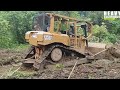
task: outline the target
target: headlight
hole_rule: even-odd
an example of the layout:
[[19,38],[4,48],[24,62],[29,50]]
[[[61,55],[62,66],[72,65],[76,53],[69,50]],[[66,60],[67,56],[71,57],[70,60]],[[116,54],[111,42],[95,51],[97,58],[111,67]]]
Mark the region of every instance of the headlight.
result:
[[34,35],[33,33],[31,37],[36,38],[37,38],[37,34],[35,32]]

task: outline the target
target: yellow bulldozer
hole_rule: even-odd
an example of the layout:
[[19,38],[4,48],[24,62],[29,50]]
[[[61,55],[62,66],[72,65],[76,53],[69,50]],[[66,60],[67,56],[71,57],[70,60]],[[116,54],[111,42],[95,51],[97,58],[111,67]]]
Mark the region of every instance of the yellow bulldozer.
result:
[[92,43],[88,42],[92,35],[92,25],[90,22],[86,21],[81,21],[77,19],[61,15],[52,13],[42,13],[34,17],[33,22],[33,30],[31,31],[26,32],[25,37],[26,41],[31,45],[31,47],[28,54],[27,54],[23,63],[25,66],[30,65],[32,65],[34,68],[39,69],[44,60],[50,60],[53,62],[58,62],[62,59],[64,54],[66,55],[79,57],[80,58],[86,58],[86,56],[91,56],[100,51],[104,49],[105,49],[105,45],[103,44]]

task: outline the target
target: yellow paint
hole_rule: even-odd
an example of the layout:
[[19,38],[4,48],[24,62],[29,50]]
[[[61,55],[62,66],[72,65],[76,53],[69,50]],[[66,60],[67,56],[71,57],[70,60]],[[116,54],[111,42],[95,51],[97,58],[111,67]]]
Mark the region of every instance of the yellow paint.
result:
[[[51,19],[50,20],[50,28],[48,32],[38,31],[29,31],[25,34],[25,38],[27,42],[28,40],[29,44],[36,46],[43,45],[47,45],[53,43],[61,43],[67,46],[69,46],[74,45],[71,47],[75,47],[73,48],[81,52],[85,52],[85,40],[84,36],[81,36],[77,37],[77,28],[78,30],[77,25],[77,23],[79,20],[72,18],[56,14],[52,14],[51,13],[47,14],[49,15]],[[58,28],[56,32],[54,32],[54,19],[55,21],[54,17],[60,17],[66,19],[64,20],[68,20],[67,25],[68,27],[68,24],[73,23],[74,23],[75,31],[75,37],[72,37],[72,38],[66,34],[61,34],[59,31],[60,25],[61,23],[59,22]],[[89,34],[90,33],[88,37],[90,38],[91,34],[92,36],[91,32],[92,34],[91,30],[90,30]],[[72,22],[69,22],[69,20],[72,20]],[[72,44],[71,41],[71,40],[73,40]],[[90,25],[92,26],[91,23]]]
[[[62,43],[68,46],[69,43],[68,41],[69,41],[69,36],[64,34],[56,34],[57,33],[43,32],[41,33],[41,31],[35,31],[37,33],[37,38],[32,37],[33,34],[35,33],[32,33],[33,31],[29,32],[29,35],[28,35],[28,33],[25,36],[26,39],[29,40],[29,42],[32,45],[38,46],[38,44],[41,44],[41,45],[47,45],[52,43],[55,43],[56,42],[56,43]],[[44,36],[51,36],[51,39],[49,40],[48,39],[45,39],[45,37]],[[39,34],[40,33],[40,34]],[[29,37],[28,36],[29,36]]]
[[51,17],[50,24],[50,28],[49,32],[52,33],[54,32],[54,16],[53,18],[52,14],[50,14],[50,19]]

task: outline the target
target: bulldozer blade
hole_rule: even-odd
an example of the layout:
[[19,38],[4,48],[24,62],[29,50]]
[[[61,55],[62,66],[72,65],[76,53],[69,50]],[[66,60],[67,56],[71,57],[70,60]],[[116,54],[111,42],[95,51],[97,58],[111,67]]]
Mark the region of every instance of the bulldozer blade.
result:
[[95,54],[105,49],[106,45],[107,44],[97,43],[88,43],[88,47],[86,47],[86,50],[92,52],[90,53]]
[[91,53],[89,54],[93,57],[91,58],[98,59],[102,57],[105,57],[106,45],[107,44],[97,43],[88,43],[88,47],[86,47],[86,52]]

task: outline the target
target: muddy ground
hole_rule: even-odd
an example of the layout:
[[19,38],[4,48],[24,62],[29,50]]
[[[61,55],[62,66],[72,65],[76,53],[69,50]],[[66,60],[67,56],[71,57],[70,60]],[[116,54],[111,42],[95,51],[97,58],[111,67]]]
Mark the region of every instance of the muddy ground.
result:
[[[53,67],[49,67],[49,69],[46,65],[46,69],[38,71],[34,71],[33,69],[22,69],[20,68],[21,62],[24,59],[25,51],[21,52],[19,52],[8,50],[3,49],[1,50],[0,51],[0,78],[3,79],[67,79],[73,67],[65,67],[59,64],[53,65]],[[93,61],[94,62],[90,63],[79,65],[76,66],[72,74],[71,75],[70,79],[120,79],[120,45],[115,45],[108,50],[107,50],[105,55],[103,56],[105,57],[101,57],[101,59]],[[68,58],[63,58],[66,59]]]

